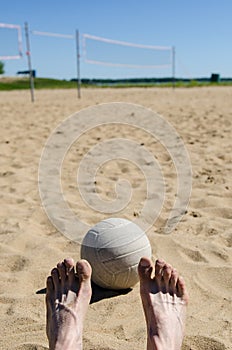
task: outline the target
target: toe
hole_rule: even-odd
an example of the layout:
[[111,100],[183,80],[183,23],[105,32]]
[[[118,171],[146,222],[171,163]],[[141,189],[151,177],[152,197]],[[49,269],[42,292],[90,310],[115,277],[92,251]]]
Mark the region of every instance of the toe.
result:
[[176,284],[177,286],[178,274],[177,270],[173,268],[171,272],[170,285],[170,293],[173,295],[175,295],[177,291]]
[[58,298],[59,300],[60,294],[60,286],[59,273],[57,268],[55,268],[51,271],[51,275],[53,283],[54,288],[55,298],[56,299]]
[[77,262],[76,267],[77,274],[79,282],[79,289],[77,293],[78,297],[78,300],[80,300],[84,309],[88,307],[91,298],[92,292],[91,283],[91,279],[92,269],[90,265],[87,260],[81,259],[81,260]]
[[181,277],[179,277],[177,281],[176,287],[177,289],[177,296],[181,298],[182,300],[186,302],[187,305],[188,301],[188,295],[184,279]]
[[71,258],[66,258],[65,260],[64,258],[64,262],[66,269],[66,273],[68,274],[71,269],[72,271],[72,267],[73,268],[75,264],[73,259]]
[[155,265],[155,278],[158,286],[160,287],[161,285],[161,281],[163,274],[163,268],[165,264],[165,263],[166,262],[161,259],[157,259]]
[[163,268],[163,278],[164,288],[164,292],[168,293],[170,289],[170,285],[169,287],[170,282],[172,269],[171,265],[167,264],[165,264]]
[[77,274],[80,282],[86,281],[90,280],[92,272],[92,269],[90,265],[87,260],[81,259],[81,260],[77,262],[76,267]]
[[154,267],[153,263],[150,259],[146,257],[142,257],[140,260],[138,267],[138,271],[140,279],[141,280],[147,279],[151,279],[153,270],[154,270]]
[[48,298],[52,298],[54,295],[54,287],[53,280],[51,276],[50,275],[47,279],[46,286],[46,295]]
[[58,269],[61,282],[61,286],[64,286],[67,275],[66,277],[66,268],[64,262],[59,262],[57,265],[57,269]]
[[50,276],[47,278],[46,285],[46,302],[47,310],[52,310],[54,308],[55,298],[55,292],[53,280],[52,276]]
[[66,269],[66,273],[68,278],[68,282],[69,288],[72,288],[73,287],[76,276],[75,277],[74,260],[72,259],[65,259],[64,262]]
[[75,274],[74,267],[75,264],[73,259],[71,258],[66,258],[65,260],[64,258],[64,263],[66,270],[66,275],[68,279],[69,286],[72,286],[75,278]]
[[157,278],[161,278],[162,276],[163,268],[165,265],[165,261],[161,259],[157,259],[155,263],[155,275]]

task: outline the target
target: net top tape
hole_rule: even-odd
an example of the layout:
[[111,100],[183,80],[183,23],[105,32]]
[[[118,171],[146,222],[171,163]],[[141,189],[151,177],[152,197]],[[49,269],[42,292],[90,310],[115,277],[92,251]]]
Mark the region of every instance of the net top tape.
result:
[[64,34],[57,33],[47,32],[35,31],[31,31],[32,34],[37,35],[45,36],[56,37],[64,38],[69,39],[74,39],[74,35]]
[[96,36],[88,34],[82,34],[83,38],[85,38],[100,41],[107,43],[116,44],[126,46],[141,48],[147,49],[158,50],[172,50],[172,47],[170,46],[159,46],[149,45],[137,44],[129,42],[120,41],[118,40],[114,40],[106,38]]
[[21,26],[12,24],[0,23],[0,28],[4,28],[15,29],[21,30]]

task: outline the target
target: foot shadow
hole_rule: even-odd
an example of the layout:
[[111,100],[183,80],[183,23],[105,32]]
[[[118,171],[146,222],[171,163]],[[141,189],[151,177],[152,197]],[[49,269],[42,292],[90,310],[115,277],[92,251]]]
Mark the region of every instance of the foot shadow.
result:
[[[101,300],[110,298],[115,297],[121,295],[125,295],[132,291],[132,288],[122,289],[116,290],[103,288],[99,286],[92,281],[91,280],[92,290],[92,295],[90,303],[91,304],[95,303]],[[42,288],[42,289],[36,291],[36,294],[46,294],[46,288]]]

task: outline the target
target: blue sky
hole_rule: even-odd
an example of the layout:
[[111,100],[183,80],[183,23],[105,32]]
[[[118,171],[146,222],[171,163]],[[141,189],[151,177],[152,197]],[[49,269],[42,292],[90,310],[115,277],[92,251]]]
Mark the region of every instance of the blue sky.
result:
[[[232,77],[232,47],[231,43],[232,33],[232,0],[145,0],[141,1],[127,0],[108,1],[104,0],[87,0],[83,1],[65,0],[52,0],[28,1],[9,0],[1,2],[0,22],[24,26],[24,22],[27,21],[31,30],[38,31],[68,34],[74,35],[77,28],[81,34],[86,33],[102,37],[123,41],[147,45],[176,46],[176,77],[208,77],[213,73],[218,73],[223,77]],[[70,39],[37,36],[30,34],[32,63],[39,77],[51,77],[65,79],[76,77],[76,62],[75,41]],[[116,62],[153,65],[157,58],[147,57],[148,50],[117,47],[97,42],[88,41],[86,46],[89,59],[112,59]],[[114,67],[86,64],[81,56],[81,76],[91,78],[114,78],[171,76],[171,68],[132,68]],[[17,54],[16,37],[16,31],[3,29],[0,28],[0,55]],[[15,75],[17,71],[27,69],[27,58],[25,54],[25,36],[23,30],[23,58],[19,60],[11,60],[5,61],[5,76]],[[168,58],[159,56],[160,60],[165,64]]]

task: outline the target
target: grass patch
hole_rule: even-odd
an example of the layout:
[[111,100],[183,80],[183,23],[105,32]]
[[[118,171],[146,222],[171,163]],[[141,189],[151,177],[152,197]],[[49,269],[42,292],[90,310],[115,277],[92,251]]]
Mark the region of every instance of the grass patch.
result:
[[[65,89],[72,88],[70,89],[76,88],[77,85],[76,82],[70,81],[53,79],[45,78],[36,78],[35,77],[34,82],[35,89]],[[0,80],[0,90],[8,90],[6,91],[14,90],[18,90],[29,89],[30,87],[29,79],[27,78],[3,78],[1,79]]]
[[[96,80],[89,83],[85,82],[81,84],[83,88],[84,87],[107,88],[109,87],[114,88],[123,88],[140,87],[144,88],[155,87],[172,87],[174,83],[170,82],[151,82],[147,81],[145,82],[141,81],[131,82],[126,81],[124,82],[120,81],[120,82],[115,81],[112,83],[105,82],[104,80]],[[35,89],[73,89],[77,88],[77,83],[74,81],[61,80],[48,78],[35,78],[34,83]],[[29,78],[0,78],[0,91],[5,91],[18,90],[29,89],[30,87]],[[194,87],[215,86],[232,86],[232,80],[221,81],[218,83],[212,83],[209,81],[203,81],[193,80],[187,81],[178,79],[175,83],[175,87],[178,88],[185,87],[190,88]]]

